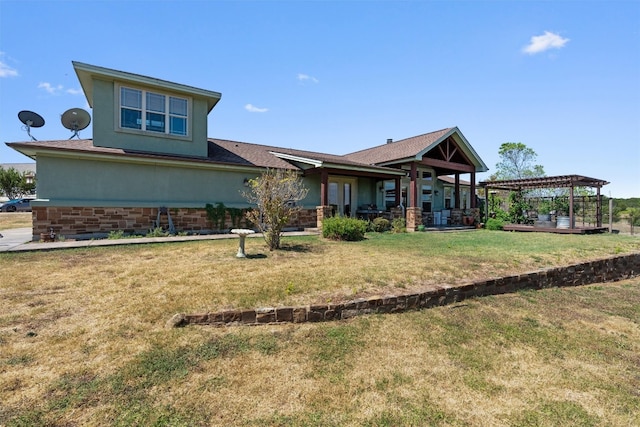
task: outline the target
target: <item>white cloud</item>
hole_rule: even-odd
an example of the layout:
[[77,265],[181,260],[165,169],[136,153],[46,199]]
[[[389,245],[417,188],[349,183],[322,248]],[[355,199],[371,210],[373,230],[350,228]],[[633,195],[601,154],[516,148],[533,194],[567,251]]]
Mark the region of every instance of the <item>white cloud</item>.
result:
[[256,107],[251,104],[246,104],[245,107],[246,110],[250,112],[261,113],[267,112],[269,110],[266,108],[260,108]]
[[559,49],[563,47],[570,39],[561,37],[560,35],[547,31],[545,31],[543,35],[531,37],[530,43],[523,48],[523,52],[531,55],[543,52],[550,49]]
[[299,73],[297,77],[298,80],[303,82],[308,81],[315,83],[318,83],[319,81],[318,79],[312,76],[306,75],[308,74]]
[[47,82],[43,82],[39,83],[38,88],[44,89],[48,93],[53,95],[57,94],[62,91],[63,87],[64,86],[60,85],[54,86]]
[[65,92],[72,95],[79,95],[83,93],[81,89],[67,89]]
[[[18,76],[18,71],[15,69],[11,67],[2,61],[0,61],[0,78],[9,77],[14,77]],[[5,54],[4,52],[0,51],[0,58],[4,56]]]

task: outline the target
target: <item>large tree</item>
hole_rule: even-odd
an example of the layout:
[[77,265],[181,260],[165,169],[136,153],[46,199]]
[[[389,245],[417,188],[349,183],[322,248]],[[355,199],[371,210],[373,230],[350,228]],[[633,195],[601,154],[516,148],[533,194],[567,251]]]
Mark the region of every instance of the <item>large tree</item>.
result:
[[278,169],[269,169],[256,179],[249,180],[249,190],[242,193],[249,202],[255,204],[257,209],[247,212],[246,217],[260,229],[270,250],[279,249],[281,235],[285,227],[293,216],[303,208],[297,203],[306,197],[308,191],[295,171],[289,171]]
[[0,193],[10,199],[18,198],[32,190],[34,184],[29,184],[24,173],[20,174],[15,168],[11,167],[7,169],[0,167]]
[[532,149],[520,142],[506,142],[501,145],[499,150],[500,162],[496,164],[496,172],[493,177],[494,179],[501,180],[519,179],[545,176],[544,167],[535,163],[538,154]]

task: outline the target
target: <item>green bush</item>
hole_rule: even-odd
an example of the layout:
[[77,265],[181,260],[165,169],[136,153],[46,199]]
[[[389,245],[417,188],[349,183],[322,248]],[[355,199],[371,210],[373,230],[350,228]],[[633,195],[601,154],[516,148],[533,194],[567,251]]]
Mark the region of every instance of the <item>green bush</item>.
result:
[[378,232],[384,232],[390,229],[391,226],[389,221],[386,219],[382,217],[376,217],[372,222],[372,227],[373,231]]
[[341,217],[335,216],[337,217],[324,218],[322,225],[322,229],[323,237],[334,240],[355,241],[363,240],[367,227],[367,223],[366,221],[353,218]]
[[392,228],[394,233],[402,233],[406,232],[406,222],[404,218],[394,218],[392,222]]
[[503,220],[495,218],[489,218],[485,224],[485,228],[489,230],[503,230],[504,225],[505,223]]
[[126,238],[123,230],[112,230],[114,231],[110,231],[107,237],[107,239],[113,239],[111,240],[120,239]]

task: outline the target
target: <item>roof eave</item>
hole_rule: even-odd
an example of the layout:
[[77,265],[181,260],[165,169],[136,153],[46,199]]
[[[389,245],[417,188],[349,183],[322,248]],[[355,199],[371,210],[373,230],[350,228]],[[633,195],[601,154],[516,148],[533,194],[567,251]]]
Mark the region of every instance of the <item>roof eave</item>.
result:
[[177,93],[207,99],[208,113],[212,110],[221,98],[221,93],[193,87],[150,77],[92,65],[74,61],[72,61],[73,66],[89,104],[93,109],[93,78],[95,77],[112,81],[124,82],[133,84],[153,87]]

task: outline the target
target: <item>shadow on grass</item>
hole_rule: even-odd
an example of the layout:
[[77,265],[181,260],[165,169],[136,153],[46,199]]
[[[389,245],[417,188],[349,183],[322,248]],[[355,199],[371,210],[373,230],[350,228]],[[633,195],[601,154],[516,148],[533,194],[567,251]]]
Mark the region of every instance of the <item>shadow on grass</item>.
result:
[[280,251],[290,252],[307,253],[314,251],[312,245],[306,244],[281,244]]

